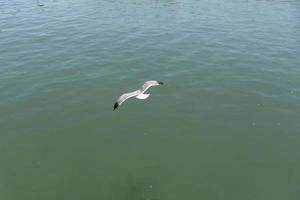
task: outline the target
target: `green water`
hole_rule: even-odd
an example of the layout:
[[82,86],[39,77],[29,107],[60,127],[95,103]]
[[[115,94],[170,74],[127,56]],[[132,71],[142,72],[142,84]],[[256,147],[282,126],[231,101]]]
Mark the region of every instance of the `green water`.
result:
[[[222,200],[300,200],[300,2],[296,0],[184,0],[71,0],[39,0],[45,6],[39,7],[36,1],[0,0],[0,200],[79,200],[86,199],[121,200],[180,200],[189,199]],[[125,103],[116,111],[112,111],[115,100],[122,93],[138,89],[145,80],[162,80],[166,85],[151,89],[151,96],[145,101],[133,99]]]

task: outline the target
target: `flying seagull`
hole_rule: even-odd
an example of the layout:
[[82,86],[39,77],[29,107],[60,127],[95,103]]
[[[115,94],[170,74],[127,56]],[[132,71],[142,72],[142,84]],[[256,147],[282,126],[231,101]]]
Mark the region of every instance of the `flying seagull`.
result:
[[120,106],[123,102],[132,97],[134,97],[138,99],[144,99],[148,98],[150,94],[144,94],[150,87],[154,86],[158,86],[163,84],[163,82],[152,80],[150,81],[146,81],[143,85],[141,89],[132,92],[126,93],[124,94],[119,97],[114,105],[113,109],[115,110],[116,108]]
[[37,1],[37,5],[42,7],[43,6],[45,5],[43,4],[38,0]]

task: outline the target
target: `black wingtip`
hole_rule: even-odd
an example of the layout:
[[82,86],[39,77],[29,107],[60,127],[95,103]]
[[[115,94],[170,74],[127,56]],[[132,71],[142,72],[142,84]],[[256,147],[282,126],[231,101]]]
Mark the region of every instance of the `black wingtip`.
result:
[[115,110],[119,105],[117,101],[114,105],[113,110]]
[[162,85],[165,83],[158,81],[159,84]]

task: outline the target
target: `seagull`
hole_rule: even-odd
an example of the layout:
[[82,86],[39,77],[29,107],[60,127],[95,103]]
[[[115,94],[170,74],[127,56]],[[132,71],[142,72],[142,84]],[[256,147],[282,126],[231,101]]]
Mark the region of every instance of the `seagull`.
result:
[[39,2],[41,1],[37,0],[37,5],[42,7],[43,6],[45,5]]
[[163,85],[163,82],[152,80],[148,81],[146,81],[143,85],[141,89],[132,92],[126,93],[124,94],[119,97],[114,105],[113,110],[114,108],[114,110],[120,106],[123,102],[132,97],[134,97],[138,99],[145,99],[149,97],[151,95],[149,94],[144,94],[150,87],[155,86]]

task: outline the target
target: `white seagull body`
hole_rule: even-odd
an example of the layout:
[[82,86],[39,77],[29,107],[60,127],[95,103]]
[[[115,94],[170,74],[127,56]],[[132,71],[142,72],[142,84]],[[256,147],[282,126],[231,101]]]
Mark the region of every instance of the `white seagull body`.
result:
[[150,81],[146,81],[143,85],[141,89],[137,90],[132,92],[126,93],[120,96],[114,105],[114,110],[122,104],[123,102],[132,97],[134,97],[138,99],[145,99],[149,97],[151,95],[149,94],[144,94],[150,87],[154,86],[158,86],[163,84],[164,83],[157,81],[154,80]]

